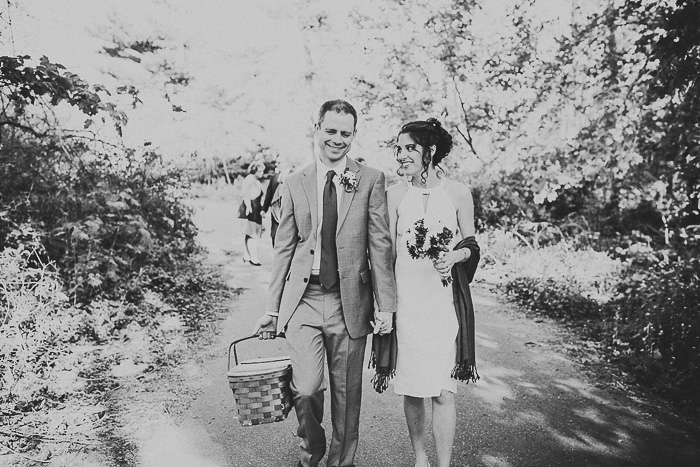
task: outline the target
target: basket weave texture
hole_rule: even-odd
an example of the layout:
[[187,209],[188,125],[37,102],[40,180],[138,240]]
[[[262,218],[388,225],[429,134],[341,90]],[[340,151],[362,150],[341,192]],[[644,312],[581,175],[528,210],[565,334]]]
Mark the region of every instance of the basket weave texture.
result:
[[249,426],[275,422],[285,420],[293,405],[290,385],[291,375],[291,364],[289,359],[259,359],[242,362],[229,371],[227,377],[236,402],[238,418],[242,426]]

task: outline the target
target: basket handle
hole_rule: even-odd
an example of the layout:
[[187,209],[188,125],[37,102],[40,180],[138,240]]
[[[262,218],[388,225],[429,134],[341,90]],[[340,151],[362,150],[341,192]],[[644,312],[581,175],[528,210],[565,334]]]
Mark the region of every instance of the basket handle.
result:
[[[228,358],[227,371],[230,371],[231,350],[233,350],[233,353],[235,365],[238,365],[238,359],[236,349],[236,344],[254,338],[258,338],[259,335],[255,334],[250,336],[244,337],[234,341],[229,345],[228,354]],[[276,336],[279,338],[283,338],[285,337],[284,333],[282,333]]]

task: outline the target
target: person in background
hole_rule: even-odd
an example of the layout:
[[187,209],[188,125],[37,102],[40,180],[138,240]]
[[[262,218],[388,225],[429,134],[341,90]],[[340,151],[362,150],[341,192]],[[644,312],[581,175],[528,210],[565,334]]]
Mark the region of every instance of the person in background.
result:
[[280,159],[277,165],[277,169],[275,175],[271,178],[266,190],[264,201],[262,207],[262,211],[270,214],[270,232],[272,244],[274,248],[276,234],[279,224],[282,200],[281,202],[283,182],[286,177],[292,171],[287,162]]
[[244,242],[245,248],[243,256],[243,261],[255,266],[261,266],[258,254],[258,243],[262,233],[262,204],[263,190],[259,178],[264,169],[264,165],[254,161],[249,167],[248,174],[243,180],[241,184],[241,196],[242,200],[239,209],[238,215],[241,231],[244,235]]

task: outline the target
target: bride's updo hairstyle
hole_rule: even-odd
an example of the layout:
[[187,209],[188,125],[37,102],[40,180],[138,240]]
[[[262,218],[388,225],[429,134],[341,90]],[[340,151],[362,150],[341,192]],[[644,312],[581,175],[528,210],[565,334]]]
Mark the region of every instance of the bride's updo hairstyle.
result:
[[[429,118],[424,121],[414,121],[404,124],[396,138],[402,134],[407,134],[418,144],[423,148],[421,162],[424,169],[421,178],[424,183],[428,168],[432,164],[435,168],[448,155],[452,148],[453,144],[452,136],[447,132],[436,118]],[[431,159],[430,149],[431,145],[436,147],[435,153]]]

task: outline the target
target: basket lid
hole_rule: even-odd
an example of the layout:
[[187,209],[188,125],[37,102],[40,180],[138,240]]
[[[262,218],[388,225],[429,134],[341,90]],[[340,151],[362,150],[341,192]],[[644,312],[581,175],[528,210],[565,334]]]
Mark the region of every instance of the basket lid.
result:
[[260,358],[243,361],[229,370],[227,374],[229,376],[241,376],[255,374],[260,374],[273,372],[283,370],[289,366],[291,362],[289,357],[271,357],[267,358]]

